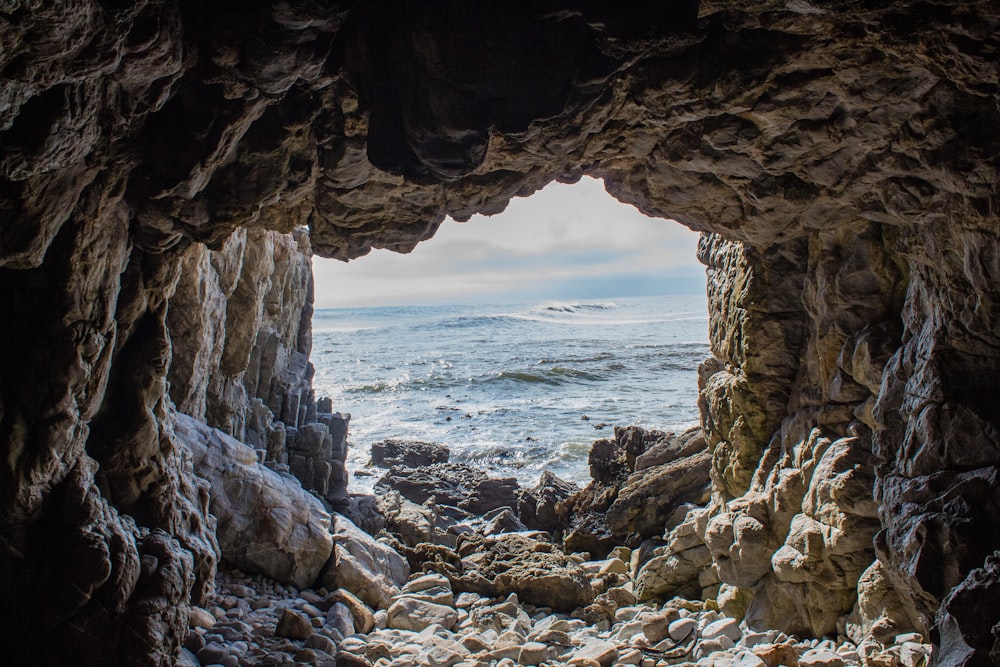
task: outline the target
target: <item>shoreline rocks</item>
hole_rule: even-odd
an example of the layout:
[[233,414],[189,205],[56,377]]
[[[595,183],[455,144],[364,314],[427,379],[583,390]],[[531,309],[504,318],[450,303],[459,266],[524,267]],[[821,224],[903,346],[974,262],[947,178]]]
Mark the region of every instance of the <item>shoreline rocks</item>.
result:
[[[709,508],[678,500],[660,520],[661,540],[646,540],[632,550],[612,536],[606,553],[582,553],[560,548],[573,541],[560,539],[570,486],[548,473],[533,490],[514,489],[505,497],[519,501],[478,514],[456,505],[437,504],[439,497],[454,501],[456,487],[483,485],[484,473],[463,477],[464,467],[437,462],[419,469],[390,468],[426,482],[427,499],[420,505],[396,489],[378,497],[354,498],[351,505],[379,534],[373,537],[344,515],[327,513],[330,558],[319,574],[300,586],[278,583],[263,576],[225,570],[218,575],[216,591],[203,608],[194,607],[188,617],[190,628],[178,666],[319,664],[328,667],[662,667],[679,664],[710,667],[918,667],[931,653],[920,634],[884,632],[857,644],[842,633],[837,638],[803,639],[772,629],[751,627],[739,619],[746,611],[746,592],[720,582],[705,537],[710,518]],[[622,490],[652,482],[649,472],[678,464],[695,478],[699,467],[687,463],[705,453],[697,432],[674,436],[629,428],[595,447],[594,459],[610,451],[615,461],[595,461],[595,487],[615,488],[614,503],[631,497]],[[224,436],[193,420],[180,420],[181,439],[202,439],[194,454],[203,467],[213,448],[234,454],[227,473],[282,477],[233,450]],[[387,446],[387,458],[397,460],[436,449]],[[535,524],[553,525],[553,533],[527,529],[520,516]],[[434,480],[442,481],[444,493],[435,493]],[[629,520],[642,524],[641,510]],[[627,502],[641,504],[642,493]],[[223,477],[213,488],[227,488]]]
[[635,547],[645,540],[663,535],[665,526],[673,513],[693,504],[702,505],[708,501],[711,487],[709,475],[711,460],[701,429],[696,427],[680,435],[630,426],[615,428],[614,438],[594,441],[589,456],[592,481],[586,488],[561,502],[557,510],[565,526],[564,544],[570,551],[586,551],[596,555],[605,555],[619,543]]
[[642,604],[618,605],[603,600],[610,614],[593,623],[582,608],[566,614],[528,603],[515,594],[492,597],[467,592],[456,594],[446,576],[414,573],[387,610],[373,611],[347,590],[300,589],[236,571],[219,571],[215,592],[203,607],[194,607],[189,617],[189,631],[177,665],[184,667],[215,665],[256,667],[305,664],[326,667],[537,667],[541,665],[586,667],[695,665],[699,667],[916,667],[930,659],[930,646],[915,632],[886,638],[884,644],[871,639],[859,646],[844,638],[803,640],[777,631],[757,632],[711,608],[710,604],[676,598],[659,605]]

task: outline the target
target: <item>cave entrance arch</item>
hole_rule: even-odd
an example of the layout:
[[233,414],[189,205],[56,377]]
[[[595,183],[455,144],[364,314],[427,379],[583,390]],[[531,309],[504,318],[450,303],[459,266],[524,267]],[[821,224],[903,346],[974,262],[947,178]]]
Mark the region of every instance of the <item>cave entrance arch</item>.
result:
[[[703,394],[714,459],[716,513],[703,531],[724,581],[754,596],[747,620],[806,634],[935,629],[945,664],[995,657],[999,485],[996,400],[1000,363],[997,224],[1000,141],[996,53],[1000,24],[996,3],[825,3],[795,2],[564,3],[412,3],[258,2],[235,14],[230,3],[34,3],[5,14],[2,143],[2,349],[0,385],[4,525],[0,568],[10,586],[0,616],[14,661],[46,650],[56,663],[168,664],[185,635],[186,608],[204,597],[215,566],[211,520],[177,442],[170,402],[201,400],[164,380],[185,323],[167,319],[185,295],[177,276],[190,264],[191,335],[203,323],[245,319],[262,296],[210,278],[232,277],[240,263],[201,254],[200,243],[238,255],[240,240],[310,224],[312,246],[321,254],[349,259],[376,247],[406,251],[432,234],[443,219],[489,211],[560,176],[601,175],[616,198],[717,234],[699,250],[710,271],[711,329],[716,357]],[[235,377],[250,369],[252,335],[221,355],[210,345],[194,365]],[[263,239],[248,272],[291,256]],[[284,392],[271,408],[296,423],[301,404]],[[242,380],[214,376],[221,393],[238,400]],[[807,483],[797,472],[839,474],[838,484]],[[277,304],[302,295],[274,282]],[[248,403],[240,424],[263,415]]]
[[316,394],[331,397],[334,409],[351,413],[351,448],[348,458],[352,492],[369,491],[380,473],[365,466],[372,443],[392,438],[430,441],[450,446],[452,462],[470,463],[495,476],[515,476],[522,486],[534,486],[543,467],[583,486],[588,480],[586,457],[592,440],[611,436],[612,427],[631,424],[677,432],[697,423],[697,367],[708,355],[705,267],[696,260],[698,235],[675,222],[653,219],[607,195],[601,180],[585,177],[575,184],[552,183],[529,197],[513,199],[505,211],[489,218],[477,215],[463,225],[447,220],[434,236],[406,256],[384,251],[346,263],[316,258],[312,356]]

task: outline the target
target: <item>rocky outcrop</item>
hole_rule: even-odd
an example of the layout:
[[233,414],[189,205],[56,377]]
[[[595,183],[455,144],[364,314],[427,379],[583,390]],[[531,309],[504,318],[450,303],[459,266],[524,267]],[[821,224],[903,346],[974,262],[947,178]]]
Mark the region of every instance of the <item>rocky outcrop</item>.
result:
[[522,600],[540,606],[547,606],[560,611],[568,611],[591,604],[595,595],[591,582],[579,565],[550,543],[525,534],[510,533],[481,539],[475,537],[459,543],[458,552],[463,558],[463,570],[459,573],[449,570],[444,571],[455,589],[493,596],[506,596],[514,592]]
[[485,473],[466,464],[450,463],[441,463],[418,468],[394,467],[376,483],[375,489],[380,495],[394,490],[413,503],[422,504],[431,499],[438,505],[455,507],[476,516],[481,516],[500,507],[517,508],[518,483],[514,478],[491,478]]
[[[998,381],[1000,362],[998,270],[998,11],[995,3],[679,2],[625,6],[579,2],[532,4],[247,2],[235,11],[229,3],[72,1],[4,4],[0,14],[0,314],[0,577],[10,583],[0,607],[3,654],[15,662],[170,665],[186,630],[186,609],[207,595],[217,559],[207,499],[172,432],[172,402],[266,451],[333,503],[339,474],[316,464],[337,456],[340,433],[309,412],[299,336],[285,337],[304,312],[270,320],[264,274],[286,241],[260,239],[308,225],[311,247],[321,255],[350,259],[377,247],[406,252],[432,234],[445,217],[491,213],[553,181],[600,176],[614,197],[707,233],[699,253],[709,267],[713,359],[702,368],[701,404],[713,484],[705,540],[726,590],[748,591],[751,618],[823,628],[872,617],[864,602],[890,595],[907,617],[881,620],[930,632],[955,659],[985,661],[993,649],[997,543]],[[833,567],[835,594],[804,622],[776,613],[809,600]],[[280,303],[298,303],[308,287],[275,290]],[[847,610],[856,572],[862,585],[857,613]],[[306,435],[299,450],[290,444],[291,428]],[[186,349],[181,323],[189,323],[194,345]],[[866,483],[874,505],[859,501]]]
[[702,504],[708,501],[710,457],[700,428],[694,428],[679,436],[633,427],[616,427],[614,440],[602,439],[593,443],[589,456],[592,481],[587,487],[562,502],[558,507],[564,526],[564,544],[571,551],[585,551],[598,556],[606,555],[615,546],[628,542],[635,547],[644,539],[662,535],[677,510],[685,510],[691,503]]
[[353,524],[349,519],[334,513],[332,523],[333,544],[333,557],[328,566],[323,572],[321,582],[329,589],[343,587],[359,597],[370,606],[376,609],[387,607],[393,597],[406,582],[410,573],[409,565],[395,550],[379,542]]
[[169,305],[167,321],[173,349],[169,374],[171,395],[180,410],[254,447],[263,461],[294,474],[304,486],[340,509],[347,503],[346,451],[349,416],[333,413],[329,405],[317,401],[311,383],[314,370],[309,361],[313,291],[311,263],[312,255],[306,230],[299,229],[289,235],[263,230],[241,230],[233,234],[217,252],[200,245],[192,245],[183,254],[181,276]]
[[450,451],[448,447],[432,443],[394,439],[390,439],[371,444],[371,465],[383,468],[391,468],[395,466],[410,468],[417,468],[442,463],[447,463],[450,456]]
[[319,501],[303,489],[294,476],[277,473],[260,464],[253,449],[183,413],[175,416],[175,431],[179,439],[193,454],[195,472],[210,483],[210,511],[218,520],[217,537],[223,559],[232,566],[249,573],[262,574],[274,580],[304,588],[315,582],[330,557],[333,546],[330,516]]

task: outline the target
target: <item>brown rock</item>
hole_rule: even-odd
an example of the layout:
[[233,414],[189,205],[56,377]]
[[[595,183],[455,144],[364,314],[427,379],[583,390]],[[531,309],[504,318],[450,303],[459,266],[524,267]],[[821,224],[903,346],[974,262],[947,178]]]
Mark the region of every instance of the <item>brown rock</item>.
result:
[[569,611],[593,602],[595,592],[585,572],[550,543],[537,540],[526,534],[507,534],[488,538],[473,536],[460,543],[459,553],[464,555],[465,572],[445,571],[455,590],[475,592],[496,597],[516,593],[519,600],[531,604],[550,607],[559,611]]
[[300,612],[286,608],[283,610],[275,631],[277,636],[298,640],[304,640],[313,634],[313,627],[308,617]]
[[652,644],[658,643],[669,636],[668,628],[671,622],[679,618],[679,612],[675,609],[665,609],[654,614],[648,614],[642,618],[642,626],[643,632],[647,640]]
[[349,591],[344,589],[338,589],[324,598],[323,603],[324,606],[336,603],[343,603],[350,611],[354,620],[354,625],[357,632],[363,634],[369,633],[375,625],[375,619],[372,610],[358,597]]
[[376,540],[361,530],[345,517],[335,513],[332,518],[334,550],[333,558],[321,575],[321,581],[328,589],[341,587],[356,595],[368,605],[374,608],[385,608],[410,575],[410,569],[405,559],[392,548]]
[[798,667],[798,653],[793,644],[766,644],[753,647],[752,652],[764,661],[767,667]]
[[608,507],[605,520],[609,530],[616,536],[638,535],[641,539],[664,534],[664,520],[677,508],[689,503],[702,504],[707,502],[710,488],[709,475],[711,456],[706,450],[691,455],[645,469],[632,475],[620,489],[614,502]]

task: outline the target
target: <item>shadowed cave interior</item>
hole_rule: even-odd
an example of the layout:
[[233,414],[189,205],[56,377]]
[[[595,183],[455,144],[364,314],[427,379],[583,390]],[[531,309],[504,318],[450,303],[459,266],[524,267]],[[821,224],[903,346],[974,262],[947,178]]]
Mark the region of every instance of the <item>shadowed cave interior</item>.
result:
[[[0,645],[13,662],[91,665],[175,665],[197,609],[211,597],[220,562],[304,589],[329,576],[330,589],[346,575],[333,544],[330,511],[351,511],[343,462],[347,423],[311,390],[312,254],[347,260],[379,247],[404,252],[432,236],[444,218],[494,213],[550,183],[594,176],[620,201],[702,232],[698,256],[707,269],[712,355],[699,369],[699,405],[711,493],[664,537],[668,515],[622,519],[623,534],[660,535],[663,562],[695,551],[716,603],[754,626],[813,638],[848,633],[858,645],[916,631],[932,648],[931,665],[986,664],[1000,662],[1000,489],[1000,334],[998,6],[991,2],[712,2],[368,3],[67,0],[59,3],[7,2],[0,9],[0,341],[6,353],[0,359]],[[597,461],[634,466],[624,432]],[[669,566],[648,584],[653,597],[670,597]],[[300,490],[292,494],[273,464],[286,465]]]

